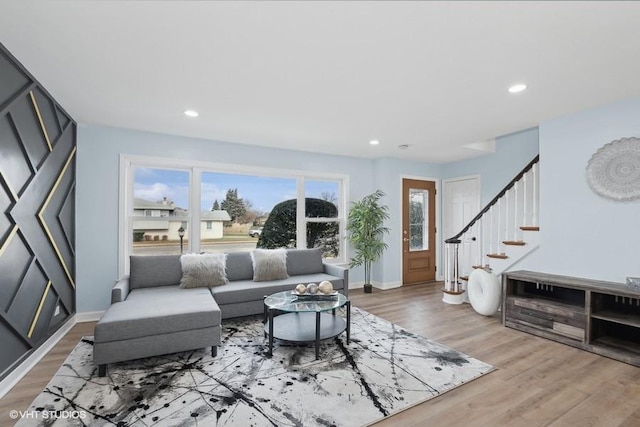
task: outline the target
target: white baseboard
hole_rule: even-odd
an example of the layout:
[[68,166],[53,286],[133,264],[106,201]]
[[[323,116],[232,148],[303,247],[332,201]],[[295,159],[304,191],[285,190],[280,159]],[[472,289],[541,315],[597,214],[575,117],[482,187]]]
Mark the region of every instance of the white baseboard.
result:
[[66,335],[77,322],[76,319],[76,315],[69,318],[52,336],[39,347],[19,365],[0,382],[0,399],[4,397],[45,355]]
[[[389,282],[381,283],[383,282],[379,282],[373,281],[372,286],[378,289],[385,290],[401,287],[403,285],[399,281]],[[362,289],[364,286],[364,281],[360,282],[349,282],[349,289]]]
[[394,281],[392,282],[374,282],[372,285],[377,288],[383,290],[398,288],[402,286],[402,283],[399,281]]
[[100,311],[76,313],[76,322],[79,323],[98,321],[104,314],[107,310],[103,310],[101,311]]
[[360,289],[364,287],[364,282],[349,282],[349,289]]

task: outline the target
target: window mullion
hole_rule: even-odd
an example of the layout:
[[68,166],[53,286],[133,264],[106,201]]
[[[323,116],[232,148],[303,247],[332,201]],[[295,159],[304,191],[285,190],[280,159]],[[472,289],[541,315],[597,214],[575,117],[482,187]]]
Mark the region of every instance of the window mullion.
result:
[[304,176],[297,176],[297,190],[296,229],[297,231],[296,235],[297,239],[296,246],[299,249],[304,249],[307,247],[306,236],[306,204],[305,195]]
[[197,253],[201,252],[201,181],[202,169],[196,168],[191,168],[190,173],[191,177],[190,181],[191,185],[191,191],[190,209],[191,213],[190,217],[191,221],[190,232],[190,247],[192,252]]
[[340,219],[339,232],[339,253],[340,255],[339,260],[343,261],[347,259],[347,253],[348,249],[347,242],[346,226],[347,216],[347,210],[348,200],[346,186],[344,180],[340,180],[338,183],[339,198],[338,199],[339,206],[338,207],[338,215]]
[[119,252],[120,250],[119,277],[123,277],[129,270],[129,255],[132,251],[133,245],[132,226],[133,222],[131,217],[130,211],[133,205],[133,167],[131,161],[122,156],[120,157],[120,174],[125,178],[120,181],[120,218],[119,223],[120,239]]

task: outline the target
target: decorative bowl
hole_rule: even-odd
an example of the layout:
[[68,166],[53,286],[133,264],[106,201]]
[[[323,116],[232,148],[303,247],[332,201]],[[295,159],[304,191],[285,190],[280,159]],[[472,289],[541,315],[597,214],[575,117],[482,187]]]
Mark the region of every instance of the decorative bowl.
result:
[[325,294],[321,293],[311,294],[307,293],[301,294],[293,290],[292,295],[296,296],[298,300],[327,300],[336,299],[339,291],[335,291],[329,294]]
[[626,280],[626,285],[633,290],[637,292],[640,292],[640,277],[627,277]]

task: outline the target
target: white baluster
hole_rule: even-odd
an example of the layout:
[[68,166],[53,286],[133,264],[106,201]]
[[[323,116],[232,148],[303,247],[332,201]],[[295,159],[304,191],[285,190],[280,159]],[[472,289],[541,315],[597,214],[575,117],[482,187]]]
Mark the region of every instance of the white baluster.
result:
[[451,252],[450,248],[451,246],[450,244],[446,244],[446,256],[445,275],[446,275],[445,279],[445,283],[446,289],[450,291],[451,290],[450,275],[450,270]]
[[505,215],[504,219],[505,227],[505,240],[509,240],[509,225],[508,227],[509,221],[509,213],[510,197],[508,189],[505,194],[506,201],[505,204]]
[[484,228],[483,226],[484,222],[484,214],[479,220],[478,222],[480,231],[477,246],[477,260],[476,265],[482,265],[483,254],[483,246],[484,236],[483,238]]
[[466,231],[461,238],[460,237],[461,242],[459,246],[458,254],[459,266],[459,273],[458,271],[459,276],[464,274],[464,267],[466,260],[466,246],[465,242],[468,237],[468,232],[470,231]]
[[491,206],[489,210],[489,220],[490,224],[489,231],[489,253],[493,253],[493,230],[494,216],[493,214],[494,206]]
[[454,292],[460,292],[459,281],[459,243],[455,243],[454,246],[454,256],[453,260],[454,266]]
[[522,226],[526,226],[527,224],[527,177],[529,173],[530,172],[526,172],[523,177],[523,209]]
[[444,287],[447,292],[449,289],[449,275],[448,270],[449,248],[449,244],[445,243],[444,246],[444,264],[443,268],[444,274]]
[[532,172],[533,173],[532,180],[533,189],[532,216],[532,220],[533,226],[537,226],[538,222],[537,213],[538,194],[537,175],[538,177],[537,170],[538,165],[537,163],[533,165]]
[[463,250],[463,257],[464,263],[461,270],[461,274],[468,275],[468,269],[471,264],[472,250],[471,240],[471,236],[473,232],[473,227],[467,232]]
[[514,191],[515,195],[513,198],[513,240],[516,241],[518,240],[518,185],[521,181],[516,181],[513,185],[513,193]]
[[502,224],[501,203],[502,199],[498,199],[497,206],[498,213],[497,218],[497,252],[495,253],[501,253],[502,248],[501,229]]
[[455,255],[454,253],[454,280],[455,288],[454,288],[456,292],[460,292],[460,282],[459,278],[460,276],[459,264],[460,260],[460,243],[459,243],[454,246]]

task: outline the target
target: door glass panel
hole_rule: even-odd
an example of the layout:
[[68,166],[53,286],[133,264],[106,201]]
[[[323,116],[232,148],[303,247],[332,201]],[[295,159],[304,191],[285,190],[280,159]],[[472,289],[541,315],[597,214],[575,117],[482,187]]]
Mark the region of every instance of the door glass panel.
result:
[[428,190],[411,188],[409,191],[410,200],[409,225],[409,235],[410,243],[409,247],[410,251],[428,250],[428,217],[427,213],[429,208],[428,203],[428,198],[429,194]]

